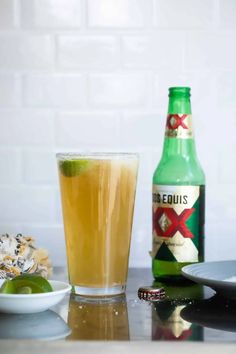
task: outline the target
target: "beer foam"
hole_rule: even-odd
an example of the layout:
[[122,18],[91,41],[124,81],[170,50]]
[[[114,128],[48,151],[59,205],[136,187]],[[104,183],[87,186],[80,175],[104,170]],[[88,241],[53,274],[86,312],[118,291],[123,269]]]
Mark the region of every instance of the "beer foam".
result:
[[74,160],[78,159],[79,160],[83,159],[88,160],[86,159],[93,160],[125,160],[136,159],[139,157],[139,153],[119,152],[104,152],[106,153],[101,152],[97,152],[79,153],[67,152],[69,153],[57,153],[56,155],[59,160]]

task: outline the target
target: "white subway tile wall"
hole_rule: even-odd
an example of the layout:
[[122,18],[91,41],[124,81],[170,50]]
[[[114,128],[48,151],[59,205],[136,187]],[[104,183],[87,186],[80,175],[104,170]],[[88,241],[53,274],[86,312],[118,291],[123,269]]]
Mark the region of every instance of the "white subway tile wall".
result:
[[186,52],[185,65],[187,70],[195,70],[202,71],[204,67],[211,69],[211,73],[216,72],[216,70],[222,70],[226,69],[234,71],[235,69],[236,55],[236,51],[234,50],[235,36],[235,32],[227,30],[216,30],[214,31],[210,30],[206,33],[201,31],[197,32],[188,32],[187,35]]
[[54,29],[58,28],[73,29],[80,27],[81,23],[81,0],[21,0],[21,24],[23,28],[48,28]]
[[142,28],[150,25],[152,13],[152,0],[88,0],[88,26],[98,28],[117,28],[121,29],[130,28]]
[[1,31],[0,36],[0,46],[1,50],[0,61],[0,71],[9,71],[14,72],[18,71],[43,70],[48,70],[53,69],[54,65],[55,58],[54,51],[54,41],[52,36],[43,34],[42,35],[37,33],[33,34],[26,32],[16,30],[16,32],[12,32]]
[[206,260],[236,258],[235,224],[236,210],[234,198],[236,194],[236,95],[236,0],[0,0],[0,6],[0,184],[0,232],[21,232],[35,236],[38,245],[48,248],[55,266],[66,264],[62,220],[55,153],[59,151],[106,150],[138,151],[140,155],[140,167],[133,230],[130,265],[150,267],[151,262],[148,252],[151,247],[152,232],[151,225],[151,198],[152,174],[161,154],[169,86],[178,85],[189,85],[192,89],[193,116],[199,157],[207,176],[206,241]]
[[1,122],[1,132],[0,147],[11,146],[22,148],[21,147],[41,146],[43,148],[45,145],[53,147],[54,136],[53,121],[53,112],[49,112],[33,110],[0,110]]
[[21,77],[17,75],[7,74],[0,74],[0,107],[11,107],[20,106],[21,104]]
[[63,108],[75,108],[84,107],[86,100],[86,76],[83,74],[70,74],[66,75],[56,73],[58,74],[28,74],[24,75],[22,80],[23,88],[23,102],[25,106],[36,107],[43,107],[54,108],[58,107]]
[[14,0],[1,0],[0,3],[0,29],[9,29],[14,27],[16,23],[15,22]]
[[221,13],[220,19],[220,23],[221,27],[229,28],[234,29],[236,28],[235,15],[235,1],[233,0],[219,0],[220,11]]
[[[130,69],[134,68],[141,69],[169,69],[173,68],[173,60],[175,70],[181,70],[183,65],[184,45],[185,37],[183,33],[178,33],[175,31],[164,31],[160,30],[155,32],[154,34],[146,35],[141,35],[123,36],[122,41],[122,59],[124,66]],[[171,48],[169,47],[171,42]]]
[[85,36],[75,35],[63,35],[58,37],[57,46],[57,50],[58,64],[60,69],[69,69],[67,70],[76,69],[100,69],[104,70],[104,68],[109,69],[113,69],[119,67],[120,62],[120,58],[119,39],[112,36],[99,36],[89,35]]
[[116,114],[103,112],[99,113],[89,113],[85,112],[75,113],[65,112],[63,113],[59,113],[55,121],[55,135],[56,145],[65,148],[63,149],[70,148],[74,151],[82,149],[90,150],[91,149],[95,150],[99,147],[103,148],[104,147],[108,150],[115,145],[118,149],[120,144],[119,122]]
[[156,7],[155,8],[155,18],[157,27],[169,28],[169,27],[181,29],[198,28],[202,29],[206,27],[211,26],[214,22],[214,13],[213,8],[215,0],[180,0],[176,1],[172,0],[155,0]]
[[19,184],[21,181],[21,154],[18,150],[17,148],[0,148],[0,165],[2,166],[0,176],[0,185],[9,184]]
[[88,91],[89,102],[91,107],[98,108],[107,107],[112,108],[120,108],[120,109],[129,107],[134,109],[147,106],[148,98],[150,93],[149,86],[150,88],[148,77],[146,73],[135,73],[121,73],[103,74],[89,74],[88,81]]

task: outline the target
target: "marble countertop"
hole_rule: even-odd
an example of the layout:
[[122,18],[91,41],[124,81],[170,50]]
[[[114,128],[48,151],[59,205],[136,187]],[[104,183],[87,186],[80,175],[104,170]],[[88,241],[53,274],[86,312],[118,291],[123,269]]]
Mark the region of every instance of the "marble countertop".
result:
[[[189,283],[176,286],[164,285],[167,294],[166,301],[152,303],[139,300],[137,296],[137,291],[140,286],[154,285],[150,269],[130,269],[126,296],[117,297],[110,301],[100,301],[96,302],[72,295],[65,298],[61,303],[50,310],[39,314],[25,315],[12,315],[0,314],[0,354],[15,353],[19,354],[28,353],[76,353],[80,352],[91,353],[99,351],[103,353],[114,353],[122,351],[126,353],[140,353],[147,350],[150,354],[159,351],[164,354],[174,350],[175,354],[184,353],[191,350],[191,354],[202,352],[221,352],[227,349],[227,354],[236,351],[236,301],[224,299],[214,294],[211,289]],[[66,280],[65,270],[57,268],[55,272],[53,279]],[[155,283],[155,287],[163,285]]]

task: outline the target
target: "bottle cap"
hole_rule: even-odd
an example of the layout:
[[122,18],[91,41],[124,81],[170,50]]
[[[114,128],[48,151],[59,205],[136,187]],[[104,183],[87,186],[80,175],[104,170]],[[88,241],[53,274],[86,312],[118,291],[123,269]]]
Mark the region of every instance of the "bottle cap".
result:
[[163,300],[165,297],[165,292],[164,288],[155,288],[148,286],[143,286],[145,287],[140,287],[138,290],[138,297],[143,300],[152,301],[156,301]]

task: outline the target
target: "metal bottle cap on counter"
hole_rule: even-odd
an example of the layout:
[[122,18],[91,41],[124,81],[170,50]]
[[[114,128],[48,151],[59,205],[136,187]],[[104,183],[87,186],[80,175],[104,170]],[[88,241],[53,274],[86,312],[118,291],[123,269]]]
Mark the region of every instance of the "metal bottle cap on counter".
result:
[[138,290],[138,297],[143,300],[152,301],[156,301],[163,300],[165,297],[165,292],[164,288],[155,288],[148,286],[143,286],[145,287],[140,287]]

